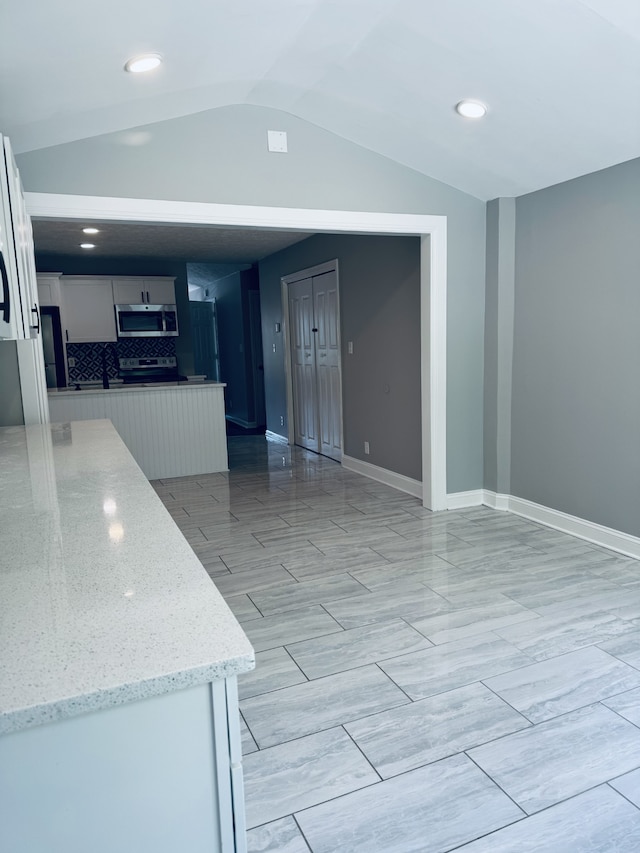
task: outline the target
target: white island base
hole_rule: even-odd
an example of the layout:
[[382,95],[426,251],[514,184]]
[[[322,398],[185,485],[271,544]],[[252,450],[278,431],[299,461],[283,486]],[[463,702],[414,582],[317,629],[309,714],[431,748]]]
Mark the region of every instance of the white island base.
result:
[[100,388],[77,391],[67,390],[48,393],[51,423],[99,419],[108,419],[113,423],[125,444],[149,480],[228,471],[224,393],[225,383],[187,383],[173,385],[115,386],[107,390]]
[[241,853],[246,850],[244,819],[241,754],[235,676],[226,679],[10,733],[0,738],[0,848],[7,853],[116,853],[177,853]]

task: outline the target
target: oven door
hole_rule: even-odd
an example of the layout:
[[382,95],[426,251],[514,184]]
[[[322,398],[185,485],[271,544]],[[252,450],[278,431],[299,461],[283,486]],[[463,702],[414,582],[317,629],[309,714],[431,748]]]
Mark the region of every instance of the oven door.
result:
[[175,306],[146,304],[134,305],[121,305],[115,305],[118,338],[133,337],[159,337],[174,336],[178,335]]

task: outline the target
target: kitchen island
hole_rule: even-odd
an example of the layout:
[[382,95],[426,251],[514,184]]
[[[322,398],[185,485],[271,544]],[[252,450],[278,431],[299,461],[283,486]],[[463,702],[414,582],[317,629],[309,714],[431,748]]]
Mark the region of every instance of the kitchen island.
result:
[[198,474],[213,473],[228,470],[224,392],[225,384],[214,382],[176,382],[144,385],[114,385],[107,390],[100,387],[51,391],[48,396],[51,422],[108,418],[112,422],[138,464],[149,479],[161,479]]
[[254,653],[244,633],[109,421],[94,421],[0,429],[0,537],[4,565],[0,577],[0,848],[8,853],[87,853],[112,853],[245,851],[244,812],[236,676],[254,667]]

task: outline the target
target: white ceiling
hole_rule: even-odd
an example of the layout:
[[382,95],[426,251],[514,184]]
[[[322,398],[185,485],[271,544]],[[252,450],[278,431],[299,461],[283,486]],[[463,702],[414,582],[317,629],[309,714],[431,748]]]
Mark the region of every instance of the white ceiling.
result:
[[[273,0],[113,0],[101,5],[79,0],[5,0],[0,11],[3,45],[0,54],[0,130],[12,137],[15,150],[21,152],[230,104],[254,104],[286,111],[483,199],[520,194],[640,156],[640,0]],[[125,59],[144,50],[163,53],[166,64],[149,76],[124,74]],[[481,122],[464,121],[452,108],[463,97],[479,98],[489,104],[489,115]]]

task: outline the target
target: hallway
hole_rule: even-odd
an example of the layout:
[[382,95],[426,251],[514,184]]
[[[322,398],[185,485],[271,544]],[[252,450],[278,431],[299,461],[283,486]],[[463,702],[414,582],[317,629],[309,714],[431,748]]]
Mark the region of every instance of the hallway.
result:
[[154,482],[155,489],[242,625],[256,651],[257,669],[240,679],[249,853],[440,853],[456,849],[466,853],[608,851],[627,853],[640,849],[640,673],[640,563],[518,517],[480,507],[433,515],[412,497],[348,471],[329,459],[258,436],[228,439],[231,472]]

